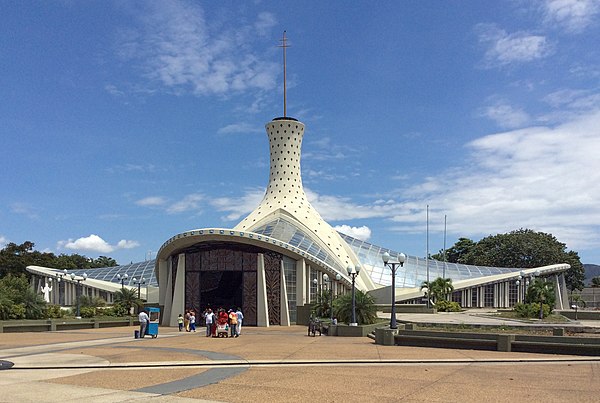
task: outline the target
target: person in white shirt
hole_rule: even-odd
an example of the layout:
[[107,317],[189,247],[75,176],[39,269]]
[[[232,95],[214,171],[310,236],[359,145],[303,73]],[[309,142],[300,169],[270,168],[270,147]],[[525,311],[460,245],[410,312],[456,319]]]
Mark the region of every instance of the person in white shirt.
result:
[[146,312],[143,310],[139,313],[138,317],[140,325],[140,338],[144,338],[149,321],[149,317]]
[[243,314],[240,307],[238,307],[236,312],[237,316],[237,329],[236,327],[237,332],[237,336],[239,336],[241,332],[242,323],[244,318]]
[[212,326],[214,319],[214,315],[212,311],[212,309],[208,308],[205,313],[204,315],[206,326],[206,337],[210,337],[212,332]]

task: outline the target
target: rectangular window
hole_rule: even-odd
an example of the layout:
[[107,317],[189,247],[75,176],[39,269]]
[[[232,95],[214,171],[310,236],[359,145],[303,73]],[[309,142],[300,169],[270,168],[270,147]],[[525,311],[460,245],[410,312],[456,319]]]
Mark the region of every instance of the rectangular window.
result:
[[489,284],[485,286],[484,302],[484,306],[487,307],[493,307],[494,305],[494,294],[495,296],[494,289],[494,284]]
[[297,290],[296,283],[297,279],[296,272],[296,260],[284,256],[283,261],[286,284],[287,295],[290,323],[296,323],[297,319]]
[[311,267],[310,268],[310,299],[311,303],[312,303],[316,302],[317,296],[317,288],[318,288],[315,280],[317,280],[318,273],[319,272]]

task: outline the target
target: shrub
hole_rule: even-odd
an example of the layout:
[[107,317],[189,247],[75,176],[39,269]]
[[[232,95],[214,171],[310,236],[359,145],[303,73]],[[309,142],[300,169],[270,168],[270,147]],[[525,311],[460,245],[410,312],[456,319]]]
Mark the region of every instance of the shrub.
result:
[[[362,325],[375,323],[377,316],[376,314],[377,310],[373,297],[359,290],[355,290],[355,307],[357,323]],[[352,293],[347,293],[335,299],[333,305],[334,315],[340,322],[351,323],[352,317]]]
[[[514,311],[518,316],[526,318],[539,318],[540,308],[539,303],[517,303],[514,307]],[[551,307],[547,304],[543,304],[543,317],[549,316],[552,311]]]
[[115,317],[124,316],[123,309],[117,306],[112,306],[114,307],[107,307],[97,308],[97,315],[108,316]]
[[93,307],[81,307],[80,310],[80,314],[82,318],[93,318],[96,314],[96,309]]
[[436,302],[436,307],[439,312],[460,312],[461,310],[460,304],[456,302],[443,300],[438,300],[440,301]]
[[16,304],[12,305],[11,310],[9,314],[9,319],[25,319],[26,317],[26,309],[25,304],[19,303],[21,304]]
[[106,302],[103,298],[99,297],[91,297],[86,295],[82,295],[81,297],[80,295],[80,303],[81,307],[104,307],[106,304]]
[[47,307],[46,313],[46,317],[50,319],[56,319],[64,317],[64,312],[59,305],[54,305],[48,304]]

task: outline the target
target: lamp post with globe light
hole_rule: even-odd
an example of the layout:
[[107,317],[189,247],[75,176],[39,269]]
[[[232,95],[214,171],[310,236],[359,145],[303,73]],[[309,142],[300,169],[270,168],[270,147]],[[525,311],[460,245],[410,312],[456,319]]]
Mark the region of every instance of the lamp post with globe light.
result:
[[141,285],[144,284],[145,284],[145,278],[143,277],[142,276],[140,280],[137,280],[134,276],[133,281],[133,282],[136,286],[137,284],[138,292],[138,299],[141,299]]
[[395,304],[395,285],[396,269],[399,267],[403,267],[404,263],[406,260],[406,256],[404,253],[400,253],[397,258],[399,262],[390,262],[390,256],[388,252],[385,252],[382,256],[382,258],[384,265],[390,268],[392,272],[391,298],[391,310],[390,329],[397,329],[396,313]]
[[356,326],[359,324],[356,322],[356,318],[355,295],[355,280],[356,278],[359,274],[361,267],[357,264],[354,268],[352,265],[348,265],[347,268],[347,272],[350,277],[351,277],[352,281],[352,322],[348,325],[352,326]]
[[121,287],[123,290],[125,281],[127,281],[128,277],[129,277],[127,273],[126,273],[122,275],[121,274],[117,274],[117,280],[119,280],[121,284]]
[[81,319],[80,312],[80,298],[82,290],[83,285],[81,284],[82,282],[87,280],[87,274],[83,273],[82,277],[78,278],[76,277],[75,273],[71,273],[70,276],[71,280],[76,283],[76,317],[77,319]]

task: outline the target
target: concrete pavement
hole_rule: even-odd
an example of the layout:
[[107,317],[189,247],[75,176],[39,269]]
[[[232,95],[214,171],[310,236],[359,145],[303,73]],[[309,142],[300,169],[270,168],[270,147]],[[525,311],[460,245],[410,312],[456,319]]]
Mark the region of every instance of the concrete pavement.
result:
[[540,401],[597,401],[600,393],[600,358],[578,357],[485,351],[435,349],[376,345],[369,338],[307,337],[305,326],[267,328],[244,328],[241,337],[234,339],[205,338],[202,333],[181,333],[173,328],[160,328],[158,339],[133,339],[133,327],[22,334],[0,334],[0,359],[14,362],[14,368],[0,371],[0,402],[67,402],[80,400],[110,402],[145,400],[162,402],[209,401],[242,402],[258,401],[293,402],[309,400],[362,402],[369,401],[517,401],[534,399]]

